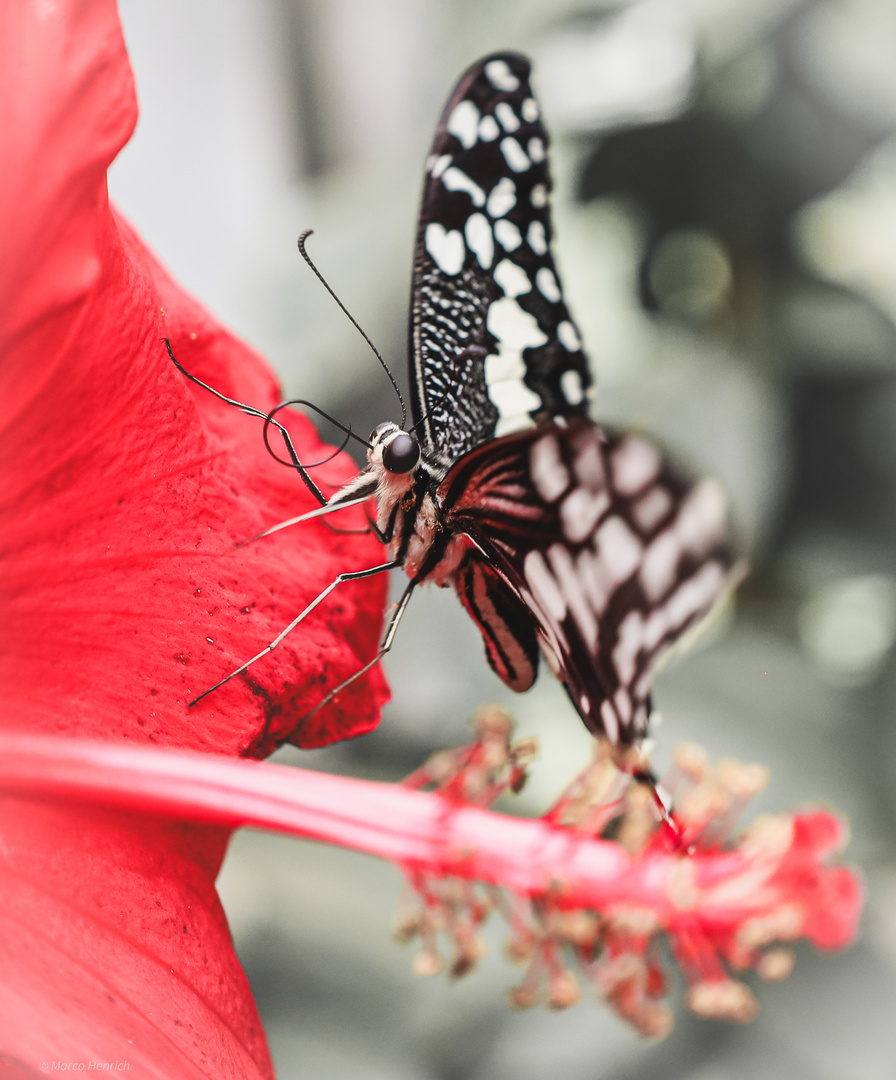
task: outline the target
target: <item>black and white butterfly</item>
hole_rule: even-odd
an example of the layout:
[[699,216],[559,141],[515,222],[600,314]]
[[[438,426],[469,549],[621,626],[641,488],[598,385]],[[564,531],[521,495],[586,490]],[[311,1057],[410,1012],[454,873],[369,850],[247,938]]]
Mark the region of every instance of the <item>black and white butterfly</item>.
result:
[[371,667],[388,650],[413,589],[424,581],[452,587],[481,632],[490,665],[511,690],[525,691],[534,683],[541,653],[564,686],[588,729],[622,747],[637,743],[647,731],[650,685],[659,660],[682,635],[706,616],[726,590],[731,562],[725,536],[725,497],[711,481],[693,485],[672,471],[652,444],[639,435],[607,433],[588,419],[591,378],[577,329],[567,309],[552,256],[547,132],[529,82],[530,63],[509,52],[484,58],[464,73],[445,107],[428,157],[414,261],[410,318],[410,369],[413,421],[410,431],[387,421],[369,437],[367,469],[321,507],[297,521],[375,498],[377,531],[392,558],[381,566],[341,575],[259,657],[273,647],[340,582],[401,566],[410,579]]

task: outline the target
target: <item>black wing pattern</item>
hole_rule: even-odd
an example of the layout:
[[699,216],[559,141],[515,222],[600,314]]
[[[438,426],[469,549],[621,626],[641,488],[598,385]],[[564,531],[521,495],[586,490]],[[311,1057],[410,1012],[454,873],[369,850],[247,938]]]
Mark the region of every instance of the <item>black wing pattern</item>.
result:
[[421,422],[423,447],[446,466],[484,442],[533,425],[536,417],[585,416],[591,379],[577,330],[566,307],[551,253],[552,230],[548,202],[551,184],[547,161],[548,137],[529,83],[530,64],[522,55],[502,54],[480,60],[461,78],[441,117],[427,164],[414,264],[410,320],[410,362],[414,421]]
[[663,655],[716,605],[731,578],[731,560],[725,537],[725,499],[716,484],[691,484],[673,471],[648,441],[633,434],[607,434],[587,419],[590,376],[578,333],[566,307],[552,258],[546,133],[529,82],[530,65],[524,57],[501,53],[478,62],[462,77],[440,120],[427,166],[415,257],[411,310],[411,375],[414,415],[435,480],[441,522],[430,560],[439,560],[451,537],[466,536],[469,548],[446,576],[481,632],[492,669],[515,691],[527,690],[535,680],[541,650],[589,729],[624,747],[636,743],[647,731],[651,682]]
[[[635,743],[646,734],[651,683],[662,656],[709,613],[724,592],[730,576],[730,556],[726,540],[724,494],[712,480],[690,486],[667,465],[655,447],[638,434],[609,435],[585,420],[548,425],[494,442],[466,456],[450,470],[438,491],[450,529],[466,533],[476,546],[455,578],[455,589],[482,632],[491,666],[514,689],[526,689],[535,680],[535,635],[588,729],[625,745]],[[507,616],[522,607],[530,620]]]

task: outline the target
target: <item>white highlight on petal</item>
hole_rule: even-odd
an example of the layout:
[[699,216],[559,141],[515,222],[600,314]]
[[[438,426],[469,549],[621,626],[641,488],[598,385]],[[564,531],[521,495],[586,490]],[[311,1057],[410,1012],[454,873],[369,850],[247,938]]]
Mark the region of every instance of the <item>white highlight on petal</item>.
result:
[[485,142],[491,142],[500,135],[500,128],[493,116],[489,115],[484,115],[480,121],[478,134],[480,139]]
[[450,115],[446,125],[448,132],[456,136],[465,149],[470,149],[477,141],[480,118],[479,110],[471,100],[465,99],[458,103]]
[[552,544],[548,551],[548,558],[556,579],[565,598],[567,606],[571,613],[588,648],[593,649],[597,641],[598,629],[596,618],[586,602],[574,566],[572,558],[567,548],[561,544]]
[[530,413],[541,407],[541,399],[523,381],[526,371],[522,353],[524,349],[544,344],[547,338],[532,315],[524,311],[512,297],[506,296],[490,304],[486,320],[487,328],[498,342],[499,353],[486,356],[484,370],[489,396],[499,413],[496,437],[534,425]]
[[439,178],[445,170],[450,164],[452,159],[451,155],[446,154],[432,160],[431,175],[435,178]]
[[467,220],[464,231],[468,247],[474,252],[481,267],[486,270],[490,268],[494,257],[494,243],[491,225],[482,213],[474,213]]
[[546,206],[548,200],[547,189],[544,184],[536,184],[532,189],[530,196],[531,205],[536,208],[542,208]]
[[533,98],[529,97],[522,102],[521,110],[521,114],[524,120],[531,123],[536,121],[539,116],[539,109],[537,101]]
[[529,157],[533,163],[539,163],[543,161],[545,157],[545,148],[542,139],[534,137],[529,141],[527,149]]
[[501,150],[509,168],[515,172],[523,172],[530,168],[531,164],[528,157],[518,141],[510,136],[506,136],[500,143]]
[[508,102],[502,101],[495,107],[495,114],[502,127],[508,132],[514,132],[518,130],[520,126],[520,121]]
[[496,267],[493,275],[495,280],[507,296],[512,298],[529,293],[532,289],[532,285],[525,271],[520,266],[508,259],[503,259]]
[[594,493],[582,487],[576,487],[564,500],[560,508],[560,515],[564,536],[572,543],[581,543],[589,537],[600,519],[610,509],[610,498],[606,491]]
[[487,201],[487,211],[494,218],[502,217],[515,206],[517,199],[516,184],[508,177],[502,177],[489,194]]
[[464,172],[456,166],[452,166],[445,171],[442,177],[443,183],[448,190],[455,191],[466,191],[470,195],[475,206],[480,207],[485,205],[486,197],[481,188]]
[[460,272],[463,265],[466,251],[462,234],[458,231],[446,231],[442,225],[437,222],[430,222],[426,228],[424,242],[427,251],[440,270],[447,275],[453,276]]
[[569,404],[573,406],[579,405],[584,399],[584,390],[580,373],[577,370],[571,369],[562,373],[560,380],[560,385],[561,391]]
[[505,61],[501,60],[494,60],[486,64],[484,70],[485,75],[496,89],[509,92],[517,89],[519,85],[519,79],[513,73]]
[[629,436],[613,450],[612,462],[614,486],[624,495],[632,495],[658,476],[661,466],[661,458],[657,449],[646,440],[636,436]]
[[557,335],[560,342],[568,351],[573,352],[577,351],[581,348],[582,342],[573,324],[568,320],[564,320],[557,326]]
[[532,443],[529,453],[529,466],[531,478],[540,497],[549,504],[557,500],[570,485],[570,476],[561,456],[558,442],[555,436],[548,434]]
[[646,533],[653,530],[671,509],[673,500],[668,490],[658,483],[651,488],[636,502],[632,508],[633,515],[639,528]]
[[536,274],[536,286],[549,302],[559,302],[561,298],[561,293],[559,285],[553,271],[547,267],[541,267]]
[[614,584],[618,584],[628,579],[641,563],[643,549],[641,543],[622,518],[616,516],[608,517],[600,527],[595,538],[595,547],[602,564]]
[[527,232],[527,240],[530,247],[536,255],[543,255],[547,252],[548,248],[544,224],[540,221],[534,219],[531,223]]
[[496,238],[505,250],[509,252],[517,249],[522,244],[522,237],[516,225],[506,219],[502,218],[495,222],[494,230],[494,234]]

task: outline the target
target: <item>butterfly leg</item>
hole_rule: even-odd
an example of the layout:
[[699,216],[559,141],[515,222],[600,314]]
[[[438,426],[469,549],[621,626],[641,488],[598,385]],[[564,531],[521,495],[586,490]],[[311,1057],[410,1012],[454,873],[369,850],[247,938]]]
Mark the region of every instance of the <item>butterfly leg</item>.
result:
[[[247,669],[254,663],[272,651],[340,584],[349,581],[363,579],[395,568],[401,565],[396,559],[364,570],[339,574],[322,592],[263,649],[256,655],[188,703],[188,707],[192,707],[209,694]],[[375,660],[351,678],[356,678],[374,664]],[[397,620],[393,617],[389,631]],[[402,597],[402,604],[406,604],[406,598]]]
[[416,586],[417,581],[410,581],[397,604],[388,625],[379,649],[374,657],[366,664],[326,695],[301,721],[300,725],[311,719],[317,712],[331,701],[344,689],[376,665],[390,650],[399,624],[408,604],[413,591]]

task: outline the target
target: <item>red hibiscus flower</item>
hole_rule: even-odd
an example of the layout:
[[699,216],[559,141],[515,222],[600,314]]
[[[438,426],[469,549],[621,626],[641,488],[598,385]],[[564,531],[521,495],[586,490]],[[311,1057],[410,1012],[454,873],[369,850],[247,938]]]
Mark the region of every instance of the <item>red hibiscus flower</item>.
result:
[[[189,370],[227,394],[267,411],[279,401],[277,382],[263,361],[177,287],[107,201],[106,170],[137,120],[133,83],[113,0],[69,0],[58,4],[13,0],[0,19],[0,104],[2,259],[0,266],[0,424],[2,603],[0,655],[4,729],[202,750],[233,756],[262,756],[286,738],[309,747],[372,729],[386,696],[385,680],[375,670],[302,726],[301,719],[333,687],[368,660],[376,647],[384,599],[383,579],[346,585],[273,653],[190,710],[187,703],[270,641],[337,573],[382,562],[379,544],[367,535],[342,536],[312,522],[298,536],[233,547],[271,524],[317,505],[294,473],[271,462],[261,442],[261,425],[187,382],[166,357],[163,335]],[[0,1047],[27,1071],[55,1059],[151,1061],[163,1076],[189,1075],[211,1059],[242,1077],[269,1073],[264,1039],[212,885],[226,844],[226,832],[41,807],[5,800],[0,888],[3,982],[0,1029],[15,1040]],[[331,453],[302,415],[284,418],[302,458],[313,463]],[[314,472],[319,484],[330,492],[353,473],[352,463],[342,455]]]
[[[190,710],[187,703],[270,641],[338,572],[378,564],[382,551],[371,536],[335,534],[318,521],[292,537],[234,544],[315,504],[294,474],[273,465],[261,446],[260,425],[190,384],[173,368],[160,341],[167,336],[184,367],[220,391],[265,411],[277,403],[277,384],[263,362],[178,289],[106,201],[105,170],[132,130],[137,109],[113,0],[8,0],[0,20],[3,260],[0,264],[0,419],[3,721],[0,733],[0,1060],[6,1077],[26,1078],[57,1071],[125,1071],[136,1077],[271,1077],[271,1065],[254,1005],[213,885],[231,829],[249,823],[356,847],[401,864],[424,904],[403,918],[403,933],[423,939],[421,970],[436,970],[435,931],[447,927],[459,975],[477,959],[477,931],[501,886],[515,954],[528,965],[515,1004],[572,1002],[576,985],[561,956],[573,952],[581,975],[638,1030],[660,1035],[668,1026],[655,941],[665,933],[691,985],[690,1006],[704,1015],[748,1019],[753,999],[729,971],[750,966],[772,978],[789,962],[769,945],[805,936],[823,948],[844,945],[854,934],[861,894],[850,871],[826,864],[844,840],[836,818],[824,811],[793,813],[729,842],[728,833],[754,783],[750,773],[720,774],[679,762],[676,839],[606,759],[542,821],[512,821],[486,810],[499,792],[520,782],[528,750],[510,747],[504,724],[486,722],[472,747],[445,755],[414,782],[438,784],[442,795],[314,775],[252,761],[286,739],[311,747],[373,727],[387,690],[377,670],[302,723],[324,693],[369,660],[381,629],[383,579],[345,585],[274,652]],[[301,415],[284,419],[303,460],[318,461],[330,453]],[[314,473],[328,492],[347,478],[352,465],[338,456]]]

